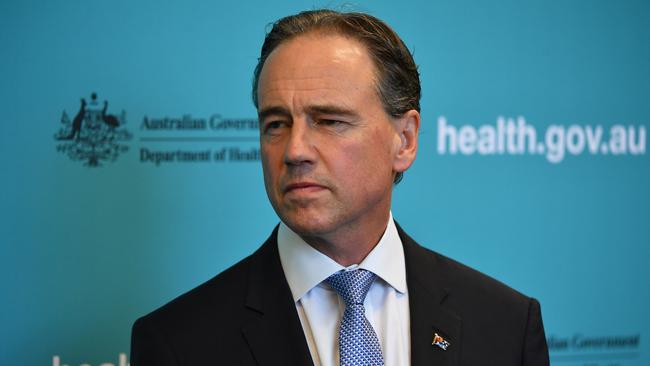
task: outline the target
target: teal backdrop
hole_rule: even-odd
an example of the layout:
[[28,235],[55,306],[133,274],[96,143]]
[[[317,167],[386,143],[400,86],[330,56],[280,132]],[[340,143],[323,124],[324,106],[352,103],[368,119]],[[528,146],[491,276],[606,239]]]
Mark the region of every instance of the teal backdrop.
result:
[[413,51],[422,79],[422,127],[418,159],[394,192],[393,215],[421,244],[476,268],[541,301],[553,365],[650,365],[650,161],[647,151],[647,129],[650,125],[650,4],[646,1],[508,1],[361,1],[347,4],[307,1],[4,1],[0,2],[0,126],[0,284],[0,365],[127,365],[131,325],[135,319],[205,281],[254,251],[278,222],[264,191],[259,158],[256,111],[251,102],[251,76],[268,24],[285,15],[322,6],[368,12],[390,23]]

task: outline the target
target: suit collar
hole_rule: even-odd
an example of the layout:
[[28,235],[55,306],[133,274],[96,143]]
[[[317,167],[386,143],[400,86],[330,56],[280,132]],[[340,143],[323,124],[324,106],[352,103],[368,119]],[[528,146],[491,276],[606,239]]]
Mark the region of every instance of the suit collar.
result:
[[245,320],[242,329],[242,333],[258,365],[309,365],[313,364],[309,350],[289,287],[281,266],[277,246],[277,226],[263,246],[250,257],[250,266],[247,283],[247,292],[245,304]]
[[[411,358],[413,366],[422,365],[441,365],[450,366],[459,364],[461,338],[461,318],[444,307],[444,302],[452,292],[443,285],[448,283],[442,263],[437,255],[421,247],[397,225],[398,231],[404,247],[411,319]],[[436,333],[442,337],[450,343],[446,351],[439,347],[431,344]]]

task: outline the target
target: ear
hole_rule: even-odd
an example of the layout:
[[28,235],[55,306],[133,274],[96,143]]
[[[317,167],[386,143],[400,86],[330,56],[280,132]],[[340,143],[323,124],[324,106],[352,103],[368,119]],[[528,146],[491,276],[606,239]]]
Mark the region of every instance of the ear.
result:
[[410,167],[415,160],[418,146],[418,140],[420,124],[420,115],[418,111],[414,110],[410,110],[393,122],[397,130],[397,134],[399,138],[399,145],[395,154],[393,165],[393,170],[396,172],[404,172]]

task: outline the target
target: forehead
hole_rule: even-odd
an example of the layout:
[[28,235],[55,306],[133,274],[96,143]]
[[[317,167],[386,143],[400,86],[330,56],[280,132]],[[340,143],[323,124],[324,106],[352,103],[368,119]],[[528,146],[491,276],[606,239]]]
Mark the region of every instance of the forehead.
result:
[[375,80],[375,67],[365,46],[354,39],[340,35],[329,35],[318,32],[302,35],[281,44],[268,57],[261,72],[258,87],[258,100],[261,107],[267,104],[304,102],[304,99],[326,99],[322,102],[339,102],[346,104],[357,98],[369,98],[369,94],[376,95]]

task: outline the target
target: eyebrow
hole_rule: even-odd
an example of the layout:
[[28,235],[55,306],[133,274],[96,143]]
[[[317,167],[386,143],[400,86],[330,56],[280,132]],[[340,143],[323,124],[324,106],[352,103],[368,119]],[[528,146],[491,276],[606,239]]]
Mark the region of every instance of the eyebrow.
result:
[[287,117],[291,117],[291,113],[285,108],[280,106],[272,106],[270,107],[266,107],[262,109],[258,112],[258,118],[261,122],[262,121],[270,116],[277,115]]
[[358,113],[353,110],[338,106],[332,105],[315,105],[307,107],[307,111],[311,114],[322,114],[342,116],[353,117],[358,117]]
[[[306,107],[306,109],[309,114],[321,114],[343,116],[355,118],[359,117],[358,113],[351,109],[333,105],[314,105]],[[258,117],[260,121],[273,115],[287,117],[291,117],[291,114],[289,110],[280,106],[272,106],[264,108],[258,112]]]

